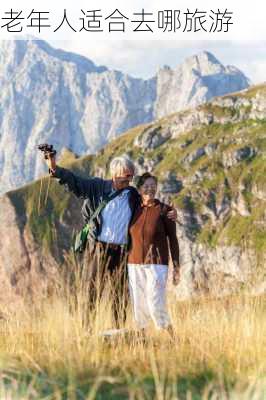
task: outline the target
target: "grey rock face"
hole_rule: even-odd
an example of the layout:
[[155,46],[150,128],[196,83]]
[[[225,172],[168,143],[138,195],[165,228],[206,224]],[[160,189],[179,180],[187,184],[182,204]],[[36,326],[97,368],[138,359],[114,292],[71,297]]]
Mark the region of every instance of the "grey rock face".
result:
[[162,159],[162,156],[158,155],[157,155],[152,159],[146,159],[142,156],[139,157],[135,162],[135,164],[137,175],[140,175],[146,172],[150,172]]
[[219,246],[212,250],[208,249],[202,245],[197,245],[188,241],[183,233],[180,227],[178,234],[181,245],[182,274],[180,284],[175,289],[175,293],[178,299],[186,299],[209,293],[210,295],[219,296],[227,295],[241,288],[249,279],[252,272],[251,267],[254,256],[252,252],[243,252],[240,248],[233,246],[223,247]]
[[252,158],[253,157],[256,155],[256,150],[254,148],[247,146],[244,147],[239,149],[235,152],[235,154],[237,161],[240,161]]
[[210,156],[214,153],[217,148],[217,144],[215,143],[209,143],[204,149],[206,154],[209,156]]
[[172,194],[177,193],[181,191],[183,187],[183,183],[181,180],[177,179],[176,175],[170,172],[168,172],[165,177],[164,181],[158,186],[158,189],[163,196],[166,194]]
[[223,154],[223,165],[227,168],[229,168],[241,161],[245,160],[250,159],[256,155],[256,149],[253,148],[249,146],[245,146],[245,147],[238,149],[235,151],[231,153],[227,153]]
[[[214,120],[214,116],[205,112],[199,108],[189,110],[184,111],[186,112],[181,112],[174,116],[171,122],[171,133],[173,138],[179,137],[182,133],[190,131],[194,128],[198,128],[204,125],[208,125],[212,124]],[[214,122],[222,123],[221,120],[217,120]],[[183,143],[184,147],[190,144]]]
[[[133,78],[118,71],[111,71],[105,67],[96,65],[84,57],[52,48],[46,42],[33,40],[25,41],[2,41],[0,49],[0,81],[1,85],[0,100],[0,194],[13,189],[41,176],[46,170],[43,162],[35,149],[39,143],[52,142],[58,151],[65,147],[80,155],[96,152],[109,141],[135,125],[146,123],[170,113],[205,102],[214,96],[242,89],[249,85],[249,81],[237,68],[223,66],[214,56],[206,52],[190,58],[174,70],[166,69],[159,71],[156,77],[146,80]],[[147,133],[144,141],[146,146],[158,147],[170,134],[173,136],[200,123],[212,123],[213,116],[202,113],[196,113],[187,117],[181,117],[172,128],[171,132],[162,137]],[[265,109],[264,101],[258,97],[255,112],[261,115]]]
[[110,140],[135,125],[151,121],[153,114],[152,105],[155,99],[156,88],[154,79],[147,81],[132,78],[117,71],[110,71],[104,67],[98,67],[85,58],[55,50],[42,42],[36,41],[6,41],[0,48],[0,80],[1,84],[0,103],[0,171],[1,176],[0,193],[21,185],[38,177],[46,171],[44,163],[36,150],[39,143],[51,142],[59,152],[65,146],[80,155],[94,152]]
[[149,128],[145,130],[144,131],[142,135],[137,137],[134,143],[135,146],[140,147],[145,150],[152,150],[166,142],[171,136],[170,130],[165,131],[161,131],[161,127],[157,127],[159,128]]
[[205,150],[202,146],[202,148],[198,148],[196,151],[192,152],[186,157],[181,161],[186,165],[184,166],[190,166],[188,165],[202,157],[206,154]]
[[257,198],[261,200],[262,200],[266,201],[266,187],[259,187],[256,185],[255,184],[252,188],[252,194]]
[[224,67],[213,55],[208,52],[203,52],[198,55],[189,58],[175,69],[164,68],[159,71],[157,78],[157,96],[155,108],[155,116],[162,117],[166,115],[188,107],[194,107],[202,103],[207,101],[216,96],[220,96],[227,93],[245,89],[250,83],[244,74],[236,68],[231,66]]
[[239,192],[237,197],[235,202],[234,200],[232,203],[233,212],[237,213],[242,216],[250,216],[250,211],[247,205],[242,193],[240,192]]

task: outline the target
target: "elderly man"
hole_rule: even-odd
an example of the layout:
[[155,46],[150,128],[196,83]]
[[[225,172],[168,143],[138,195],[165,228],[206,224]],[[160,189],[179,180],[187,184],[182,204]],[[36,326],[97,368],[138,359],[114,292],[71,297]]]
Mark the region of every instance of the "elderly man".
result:
[[[97,296],[101,296],[106,279],[110,279],[111,286],[113,293],[112,300],[112,309],[116,327],[119,327],[120,323],[119,316],[121,315],[123,323],[125,320],[125,314],[128,294],[127,291],[126,263],[127,259],[128,229],[135,210],[139,204],[140,198],[138,191],[129,184],[133,178],[135,171],[134,165],[128,157],[124,156],[117,157],[112,160],[110,164],[111,179],[107,180],[97,177],[82,178],[74,174],[70,171],[57,165],[55,155],[48,156],[46,161],[49,168],[49,172],[51,176],[59,179],[59,183],[67,185],[68,189],[78,197],[84,199],[82,210],[84,221],[88,222],[95,211],[104,200],[108,202],[95,219],[93,228],[90,233],[90,239],[87,244],[86,257],[90,279],[89,284],[89,301],[91,308],[94,307]],[[167,215],[172,219],[176,220],[176,211],[174,210]]]

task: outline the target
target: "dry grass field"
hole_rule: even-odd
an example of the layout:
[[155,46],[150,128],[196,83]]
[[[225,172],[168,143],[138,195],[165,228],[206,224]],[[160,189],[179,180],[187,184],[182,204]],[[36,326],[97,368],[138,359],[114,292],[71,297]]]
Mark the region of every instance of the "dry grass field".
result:
[[[173,295],[169,295],[169,306],[175,334],[174,341],[171,341],[166,333],[159,332],[151,325],[146,342],[140,341],[134,334],[130,337],[122,337],[106,342],[99,335],[100,331],[112,327],[108,288],[103,299],[98,304],[94,315],[88,315],[86,299],[86,285],[81,277],[75,272],[71,285],[65,281],[56,283],[54,293],[17,306],[15,311],[1,310],[4,316],[0,321],[0,399],[10,400],[21,399],[88,399],[156,399],[160,400],[185,399],[224,399],[266,400],[266,296],[250,297],[243,293],[218,299],[208,297],[182,302],[175,300]],[[130,308],[126,328],[134,329]]]

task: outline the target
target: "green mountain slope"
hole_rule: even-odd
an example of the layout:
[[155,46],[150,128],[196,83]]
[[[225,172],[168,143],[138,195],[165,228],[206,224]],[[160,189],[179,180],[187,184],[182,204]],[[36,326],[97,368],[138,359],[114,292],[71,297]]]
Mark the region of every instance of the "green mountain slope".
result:
[[[260,85],[232,95],[218,98],[193,110],[186,110],[150,124],[138,126],[112,142],[94,156],[86,156],[75,160],[69,153],[60,164],[83,176],[105,174],[111,159],[115,156],[126,153],[135,161],[140,173],[148,169],[159,177],[160,197],[172,200],[178,209],[179,216],[189,240],[201,243],[209,247],[234,245],[254,250],[259,260],[266,251],[266,108],[266,85]],[[41,184],[40,180],[7,194],[15,208],[20,229],[30,229],[38,245],[51,252],[58,261],[62,259],[64,251],[69,249],[73,232],[82,225],[80,210],[81,203],[70,194],[53,179],[45,178],[42,182],[41,203],[39,199]],[[50,185],[46,205],[45,198],[48,184]]]

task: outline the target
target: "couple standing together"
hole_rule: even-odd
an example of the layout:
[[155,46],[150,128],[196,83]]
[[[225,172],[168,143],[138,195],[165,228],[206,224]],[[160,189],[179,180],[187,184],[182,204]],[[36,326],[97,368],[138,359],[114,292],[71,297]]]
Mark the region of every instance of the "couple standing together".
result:
[[115,157],[110,164],[111,179],[107,180],[97,177],[82,178],[56,164],[55,156],[48,154],[47,163],[50,175],[59,179],[59,183],[64,185],[79,198],[83,198],[82,214],[86,223],[93,223],[86,249],[86,266],[89,276],[89,303],[91,307],[95,304],[97,296],[101,295],[107,277],[111,280],[113,317],[118,328],[121,321],[125,323],[125,312],[127,304],[127,286],[129,282],[129,291],[134,313],[134,318],[138,328],[144,330],[151,318],[158,329],[172,330],[166,303],[166,288],[170,253],[173,264],[173,284],[177,285],[180,278],[179,249],[176,233],[176,210],[155,198],[157,187],[157,178],[149,173],[145,173],[138,178],[137,189],[129,185],[135,173],[134,163],[127,156]]

